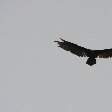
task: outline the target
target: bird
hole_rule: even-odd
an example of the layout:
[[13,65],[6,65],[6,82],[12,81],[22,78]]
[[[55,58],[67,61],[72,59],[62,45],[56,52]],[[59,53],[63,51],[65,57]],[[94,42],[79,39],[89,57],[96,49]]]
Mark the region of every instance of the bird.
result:
[[93,50],[82,47],[78,45],[64,40],[65,39],[59,38],[61,39],[61,43],[60,41],[53,41],[58,43],[57,44],[60,46],[57,46],[67,51],[69,51],[74,54],[80,57],[88,57],[87,62],[86,60],[86,64],[91,65],[89,66],[94,66],[92,65],[96,64],[96,58],[111,58],[112,56],[112,48],[110,49],[97,50]]

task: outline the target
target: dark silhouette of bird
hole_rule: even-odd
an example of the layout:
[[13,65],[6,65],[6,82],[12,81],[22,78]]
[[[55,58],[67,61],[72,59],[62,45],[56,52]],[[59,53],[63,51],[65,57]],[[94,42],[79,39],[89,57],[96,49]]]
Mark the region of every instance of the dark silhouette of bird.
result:
[[86,64],[90,65],[91,66],[95,64],[96,64],[96,59],[97,57],[102,58],[111,58],[112,56],[112,49],[97,50],[93,50],[89,49],[79,46],[76,44],[66,41],[65,40],[60,38],[62,41],[61,42],[59,41],[55,41],[53,42],[57,42],[59,46],[57,46],[67,51],[69,51],[74,54],[80,57],[88,57]]

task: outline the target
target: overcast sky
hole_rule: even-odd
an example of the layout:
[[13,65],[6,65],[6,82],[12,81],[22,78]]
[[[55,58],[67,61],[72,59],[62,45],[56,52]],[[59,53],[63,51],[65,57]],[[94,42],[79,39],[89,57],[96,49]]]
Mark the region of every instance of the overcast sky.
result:
[[66,40],[91,49],[101,49],[112,48],[112,0],[0,0],[0,112],[112,112],[112,59],[97,59],[97,64],[91,67],[86,64],[87,58],[81,58],[74,55],[57,47],[57,44],[52,41],[58,40],[62,38]]

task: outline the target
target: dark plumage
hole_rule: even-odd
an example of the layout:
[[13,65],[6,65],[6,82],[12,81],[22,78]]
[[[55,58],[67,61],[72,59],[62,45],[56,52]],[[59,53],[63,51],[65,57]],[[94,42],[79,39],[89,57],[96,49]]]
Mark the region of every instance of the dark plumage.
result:
[[78,45],[64,40],[60,38],[62,41],[63,42],[55,41],[53,42],[57,42],[59,46],[57,46],[67,51],[69,51],[74,54],[80,57],[88,57],[88,59],[86,63],[87,64],[91,66],[95,64],[96,64],[96,59],[97,57],[102,58],[107,58],[112,57],[112,49],[97,50],[92,50],[79,46]]

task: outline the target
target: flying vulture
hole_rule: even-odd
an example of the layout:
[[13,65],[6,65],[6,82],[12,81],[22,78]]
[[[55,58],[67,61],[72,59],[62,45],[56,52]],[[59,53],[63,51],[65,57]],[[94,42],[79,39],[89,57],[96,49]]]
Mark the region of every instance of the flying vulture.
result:
[[53,42],[57,42],[59,46],[57,46],[67,51],[69,51],[74,54],[80,57],[88,57],[86,64],[87,64],[91,66],[95,64],[96,64],[96,59],[97,57],[102,58],[107,58],[112,57],[112,47],[111,49],[97,50],[93,50],[89,49],[79,46],[76,44],[66,41],[65,40],[60,38],[62,41],[61,42],[59,41],[55,41]]

